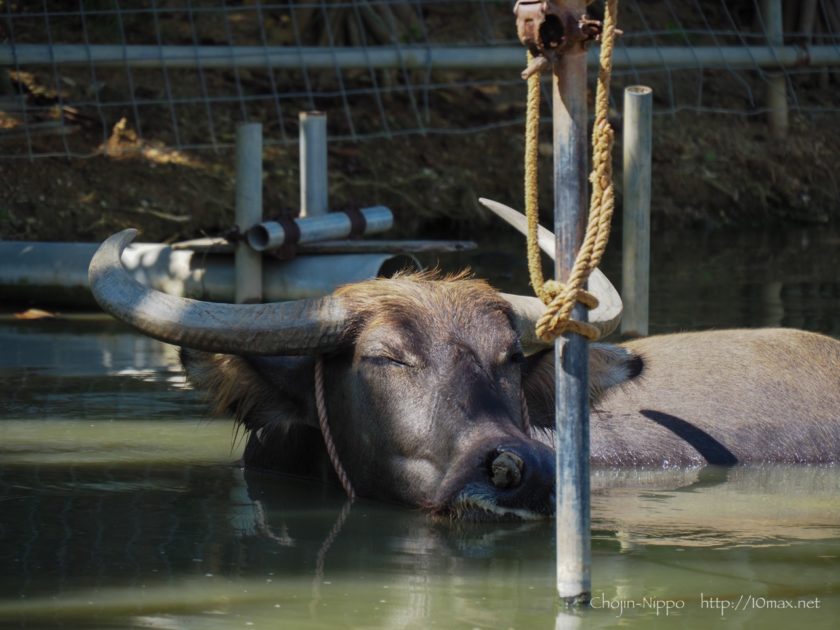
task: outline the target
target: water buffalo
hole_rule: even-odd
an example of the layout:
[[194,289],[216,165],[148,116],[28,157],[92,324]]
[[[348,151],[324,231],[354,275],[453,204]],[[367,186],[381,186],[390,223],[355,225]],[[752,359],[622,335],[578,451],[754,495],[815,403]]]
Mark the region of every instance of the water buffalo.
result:
[[[534,338],[533,325],[543,308],[537,299],[500,294],[484,282],[463,276],[407,275],[349,285],[322,299],[262,305],[222,305],[177,298],[144,288],[125,272],[119,256],[134,234],[128,230],[105,241],[90,265],[91,288],[103,308],[151,336],[182,347],[182,361],[193,386],[207,392],[219,411],[231,412],[248,433],[244,465],[335,480],[317,420],[314,373],[315,355],[322,357],[329,424],[339,459],[359,495],[405,502],[454,519],[528,519],[549,517],[553,511],[554,455],[552,448],[554,351]],[[593,408],[591,430],[592,458],[596,464],[662,466],[747,462],[831,462],[840,460],[840,341],[801,331],[774,329],[706,332],[652,337],[621,345],[591,344],[590,381]],[[594,317],[605,333],[617,324],[618,314],[608,306]]]

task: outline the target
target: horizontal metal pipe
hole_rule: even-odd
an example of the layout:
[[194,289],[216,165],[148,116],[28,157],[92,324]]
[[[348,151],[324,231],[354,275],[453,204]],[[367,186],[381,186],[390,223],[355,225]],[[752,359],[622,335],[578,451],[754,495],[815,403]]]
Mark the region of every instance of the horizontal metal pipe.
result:
[[[40,306],[91,306],[96,305],[88,289],[88,265],[99,244],[93,243],[58,243],[6,241],[0,243],[0,304],[34,304]],[[136,279],[147,286],[178,296],[211,301],[233,302],[235,282],[234,258],[229,255],[219,255],[172,249],[162,244],[140,243],[128,246],[123,255],[123,263]],[[413,256],[380,253],[367,254],[300,256],[288,261],[265,260],[263,266],[264,302],[308,298],[328,294],[341,285],[381,276],[389,276],[403,268],[418,269],[419,265]]]
[[[352,224],[348,215],[342,212],[336,212],[294,220],[301,232],[297,243],[302,244],[334,239],[343,239],[351,234]],[[254,226],[245,233],[248,243],[255,251],[268,251],[282,247],[288,238],[286,230],[281,223],[269,221]],[[386,206],[375,206],[360,210],[366,221],[364,235],[383,232],[391,228],[393,224],[393,213]]]
[[[54,64],[146,67],[193,68],[269,67],[292,70],[303,69],[315,70],[417,67],[449,69],[523,68],[522,47],[438,47],[416,46],[337,47],[331,48],[264,46],[191,46],[40,44],[2,44],[0,48],[0,66],[50,65]],[[723,66],[739,68],[840,65],[840,46],[826,45],[773,46],[623,47],[615,49],[613,65],[616,69],[666,68],[670,69]],[[596,68],[598,61],[598,48],[588,50],[587,65]]]

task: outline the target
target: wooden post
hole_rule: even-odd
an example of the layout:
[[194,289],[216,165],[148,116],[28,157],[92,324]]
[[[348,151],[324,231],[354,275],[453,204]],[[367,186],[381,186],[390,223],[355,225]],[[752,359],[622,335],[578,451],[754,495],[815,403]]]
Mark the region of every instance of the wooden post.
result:
[[[262,221],[263,206],[262,201],[262,128],[260,123],[246,123],[238,126],[236,132],[236,175],[235,220],[241,234]],[[262,255],[254,251],[243,238],[237,244],[235,255],[235,303],[256,303],[262,301]]]
[[[771,134],[774,139],[781,140],[786,139],[788,128],[788,109],[786,89],[786,81],[784,73],[780,71],[767,74],[767,93],[768,119]],[[783,23],[782,0],[762,0],[762,18],[768,47],[780,48],[784,45],[783,36]]]
[[[588,391],[588,349],[586,339],[575,334],[567,334],[555,341],[556,395],[556,536],[557,588],[559,596],[569,605],[587,605],[591,598],[590,557],[590,509]],[[581,46],[563,54],[553,68],[554,230],[556,237],[555,277],[562,282],[568,279],[585,232],[588,201],[588,157],[586,83],[587,55]],[[568,0],[557,4],[576,15],[584,15],[586,2],[582,0]],[[587,309],[577,304],[572,317],[582,322],[587,320]]]
[[652,89],[644,86],[630,86],[624,90],[623,159],[623,241],[622,296],[624,307],[621,324],[621,333],[630,335],[648,336],[649,324],[650,215],[652,142]]
[[323,112],[314,111],[299,113],[300,133],[299,139],[300,147],[300,176],[301,204],[300,217],[310,217],[323,215],[328,212],[328,171],[327,148],[327,115]]

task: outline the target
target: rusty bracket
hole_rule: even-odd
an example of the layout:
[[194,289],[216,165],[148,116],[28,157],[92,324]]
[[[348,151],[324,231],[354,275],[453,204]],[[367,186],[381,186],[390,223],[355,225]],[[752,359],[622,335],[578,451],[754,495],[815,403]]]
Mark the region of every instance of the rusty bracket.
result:
[[523,79],[546,69],[562,55],[574,49],[583,49],[589,41],[594,41],[600,38],[602,27],[601,21],[591,19],[585,15],[577,15],[562,6],[564,2],[556,0],[517,0],[514,9],[518,36],[523,45],[532,53],[534,59],[522,73]]

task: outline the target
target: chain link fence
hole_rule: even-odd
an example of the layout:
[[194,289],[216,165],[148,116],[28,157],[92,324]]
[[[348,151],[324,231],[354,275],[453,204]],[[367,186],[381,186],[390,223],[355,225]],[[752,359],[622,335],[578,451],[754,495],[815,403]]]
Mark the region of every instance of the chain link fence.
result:
[[[330,113],[330,140],[354,142],[407,135],[462,134],[521,124],[524,119],[524,86],[518,74],[525,62],[509,1],[369,0],[275,2],[255,0],[0,0],[0,158],[85,157],[137,149],[148,153],[230,148],[239,121],[262,121],[268,146],[297,144],[298,111],[320,109]],[[625,31],[616,53],[614,98],[626,84],[643,83],[654,87],[658,116],[686,110],[744,116],[767,112],[766,91],[772,76],[784,75],[788,108],[804,114],[838,113],[840,106],[831,96],[833,69],[840,61],[840,2],[836,0],[774,1],[782,19],[783,46],[767,47],[773,1],[675,0],[623,0],[618,25]],[[595,2],[588,7],[591,16],[600,17],[603,3]]]

